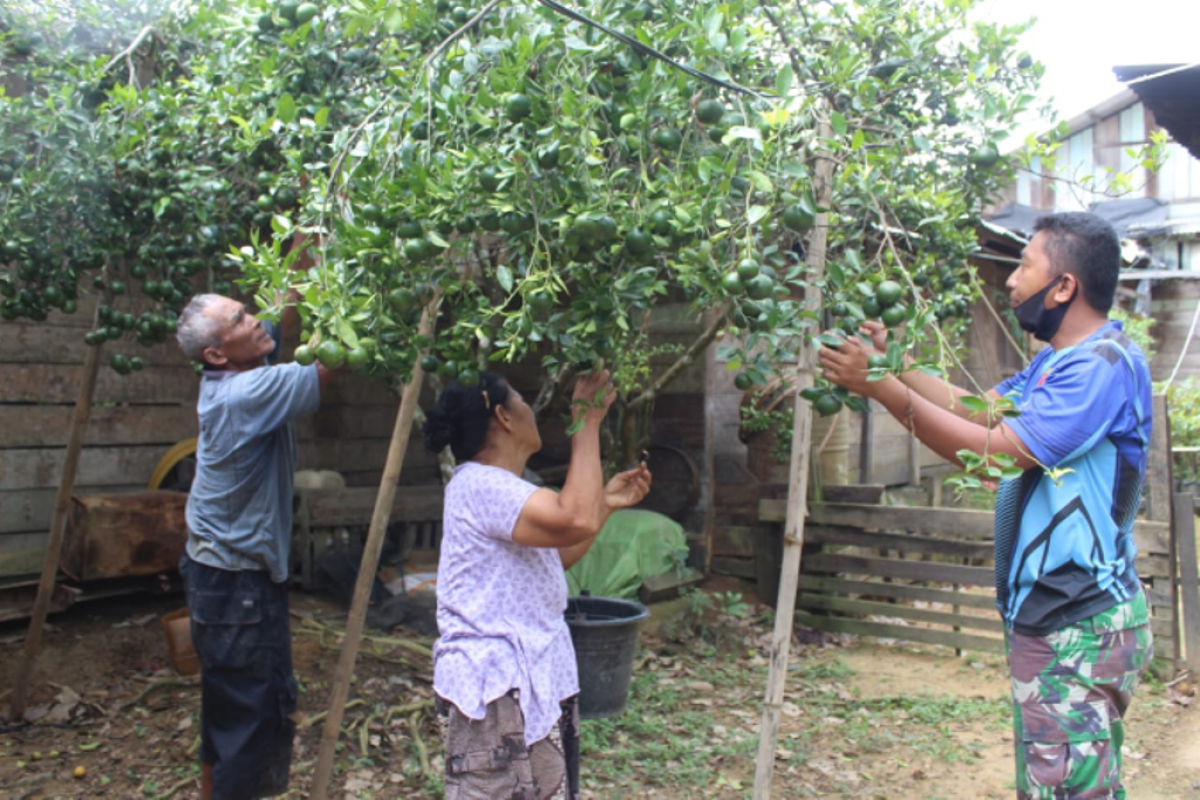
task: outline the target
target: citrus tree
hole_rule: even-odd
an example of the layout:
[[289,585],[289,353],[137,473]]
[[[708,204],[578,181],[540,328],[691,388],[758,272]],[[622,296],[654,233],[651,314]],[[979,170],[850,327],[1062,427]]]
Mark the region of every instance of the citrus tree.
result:
[[[1008,173],[995,145],[1030,102],[1040,68],[1014,49],[1019,29],[967,24],[967,1],[784,3],[598,0],[567,9],[550,2],[217,2],[173,5],[137,33],[110,31],[111,7],[84,5],[65,15],[4,13],[4,69],[29,88],[5,99],[0,146],[1,315],[38,320],[55,308],[70,312],[80,291],[99,291],[104,297],[89,342],[121,342],[111,364],[118,372],[134,368],[130,339],[148,345],[168,337],[181,305],[197,285],[228,293],[236,281],[269,308],[282,288],[296,289],[305,329],[296,357],[392,378],[406,376],[415,364],[469,384],[487,364],[540,358],[551,386],[602,359],[614,370],[623,396],[622,450],[631,455],[643,436],[635,424],[665,385],[720,335],[740,389],[763,383],[803,340],[833,322],[850,332],[865,318],[880,318],[895,331],[893,346],[872,366],[897,371],[907,351],[928,371],[953,365],[967,307],[978,294],[968,263],[978,211]],[[663,302],[692,304],[705,325],[691,346],[652,348],[648,315]],[[821,282],[827,305],[815,315],[799,304],[813,279],[803,258],[806,237],[821,210],[829,212],[830,261]],[[827,204],[818,208],[812,174],[820,150],[835,161]],[[809,396],[823,414],[856,400],[820,385]],[[439,319],[432,341],[415,335],[421,309],[437,296]],[[296,242],[305,238],[321,257],[300,272]],[[652,374],[650,357],[671,351],[675,364]]]

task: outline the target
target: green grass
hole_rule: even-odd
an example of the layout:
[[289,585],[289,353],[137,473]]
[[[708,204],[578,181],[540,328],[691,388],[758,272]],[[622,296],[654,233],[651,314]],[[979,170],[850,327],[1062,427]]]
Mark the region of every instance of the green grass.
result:
[[[644,671],[634,679],[626,712],[621,717],[583,722],[581,747],[585,787],[617,799],[627,792],[655,789],[682,791],[723,787],[724,796],[735,797],[748,790],[757,751],[757,733],[767,672],[765,666],[747,667],[739,656],[718,656],[709,651],[676,656],[670,683],[664,683],[664,671]],[[849,754],[909,757],[914,751],[950,764],[969,763],[980,757],[977,746],[956,736],[956,732],[981,722],[987,730],[1003,730],[1011,723],[1007,699],[958,698],[932,695],[861,697],[853,685],[854,671],[841,659],[794,662],[789,670],[785,700],[803,708],[803,717],[786,721],[779,745],[791,752],[787,765],[801,768],[814,756],[844,760]],[[711,692],[688,691],[686,685],[695,681],[704,681],[718,688]],[[699,697],[712,700],[708,706],[693,703]]]

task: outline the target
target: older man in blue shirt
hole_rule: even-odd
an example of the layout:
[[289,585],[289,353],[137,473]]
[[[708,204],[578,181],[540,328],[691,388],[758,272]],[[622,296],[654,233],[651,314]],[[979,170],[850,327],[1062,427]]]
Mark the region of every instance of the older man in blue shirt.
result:
[[191,613],[193,642],[203,667],[201,729],[202,797],[238,800],[276,795],[287,791],[297,694],[292,666],[287,591],[296,446],[292,420],[318,410],[321,387],[331,373],[320,365],[268,364],[279,345],[272,331],[235,299],[206,293],[193,298],[179,318],[177,338],[185,354],[204,366],[198,402],[199,429],[197,471],[187,505],[188,543],[181,564]]

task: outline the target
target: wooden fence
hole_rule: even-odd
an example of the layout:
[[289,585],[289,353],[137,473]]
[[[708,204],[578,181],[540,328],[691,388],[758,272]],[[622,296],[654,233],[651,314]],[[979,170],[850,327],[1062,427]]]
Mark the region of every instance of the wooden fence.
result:
[[[805,544],[811,546],[803,561],[796,622],[815,629],[891,638],[972,650],[1003,651],[1002,625],[995,608],[993,513],[980,511],[845,504],[813,505],[805,532]],[[1187,662],[1200,661],[1200,597],[1180,600],[1194,594],[1197,570],[1192,515],[1176,514],[1175,521],[1138,521],[1134,533],[1138,548],[1137,569],[1147,588],[1158,655],[1178,662],[1184,657],[1183,641],[1188,640]],[[786,500],[765,499],[760,502],[760,519],[781,524],[786,514]]]

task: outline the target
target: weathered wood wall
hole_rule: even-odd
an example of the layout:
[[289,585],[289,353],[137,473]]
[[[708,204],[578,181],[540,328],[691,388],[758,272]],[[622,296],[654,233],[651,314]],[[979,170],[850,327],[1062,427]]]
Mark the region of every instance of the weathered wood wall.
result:
[[[1156,321],[1151,330],[1156,342],[1156,353],[1150,364],[1153,380],[1165,380],[1171,373],[1183,352],[1197,307],[1200,302],[1200,280],[1157,280],[1151,287],[1150,315]],[[1176,380],[1200,376],[1200,346],[1192,342],[1183,358]]]
[[[995,610],[992,513],[978,511],[857,505],[814,504],[804,538],[814,551],[803,560],[797,621],[810,628],[914,641],[965,649],[1003,652],[1002,624]],[[1150,599],[1156,653],[1177,662],[1181,657],[1180,621],[1173,586],[1175,544],[1169,521],[1138,521],[1134,533],[1139,549],[1137,567]],[[761,519],[781,525],[787,508],[784,501],[767,499],[761,502]]]
[[[64,455],[80,369],[85,354],[84,333],[89,329],[95,303],[85,299],[76,315],[55,314],[43,323],[0,322],[0,578],[38,571]],[[148,349],[124,342],[105,345],[105,357],[119,351],[141,355],[147,362],[146,370],[123,377],[102,365],[76,484],[76,493],[121,493],[144,489],[156,466],[172,444],[197,435],[195,408],[198,378],[173,342]],[[384,385],[349,374],[339,377],[326,392],[321,412],[298,423],[300,467],[340,471],[352,487],[378,482],[399,401]],[[404,484],[437,481],[436,466],[421,446],[410,447],[402,480]]]

